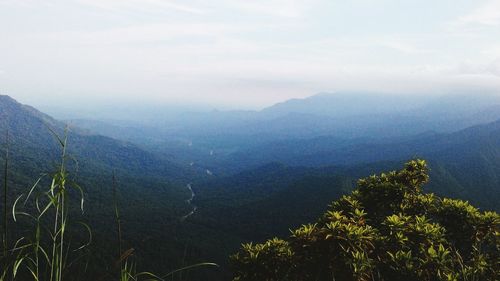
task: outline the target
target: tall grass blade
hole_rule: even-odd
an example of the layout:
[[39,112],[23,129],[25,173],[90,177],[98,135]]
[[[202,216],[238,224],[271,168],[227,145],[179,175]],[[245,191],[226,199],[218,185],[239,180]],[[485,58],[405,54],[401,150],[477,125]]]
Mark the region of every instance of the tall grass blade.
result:
[[9,154],[9,132],[7,129],[6,136],[6,140],[5,149],[6,147],[4,166],[4,175],[3,179],[4,181],[3,208],[3,233],[2,238],[3,252],[3,256],[6,257],[7,256],[8,242],[8,215],[7,206],[8,198],[7,200],[8,192],[8,176]]
[[113,170],[112,180],[113,196],[115,215],[115,217],[117,225],[118,245],[118,256],[120,263],[120,268],[121,270],[123,265],[122,262],[122,256],[123,252],[122,245],[122,240],[121,221],[120,214],[118,205],[118,201],[117,188],[115,172]]

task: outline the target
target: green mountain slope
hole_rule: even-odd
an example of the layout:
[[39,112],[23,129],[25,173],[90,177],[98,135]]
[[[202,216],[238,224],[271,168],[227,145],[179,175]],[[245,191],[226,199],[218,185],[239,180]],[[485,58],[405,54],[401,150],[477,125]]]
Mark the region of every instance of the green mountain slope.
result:
[[307,167],[323,167],[332,165],[349,167],[388,161],[401,162],[418,156],[429,160],[434,180],[440,184],[435,186],[431,181],[431,189],[443,195],[459,197],[468,200],[481,207],[488,208],[497,208],[497,203],[500,199],[499,194],[500,183],[499,179],[500,171],[500,121],[475,126],[453,133],[441,134],[431,133],[402,138],[376,139],[360,139],[350,140],[331,137],[321,137],[309,139],[301,139],[273,142],[235,153],[229,159],[226,165],[236,170],[257,167],[269,162],[279,162],[290,166]]
[[[181,168],[130,143],[92,134],[77,128],[70,128],[68,132],[68,153],[71,157],[67,161],[71,177],[85,190],[85,212],[82,216],[76,209],[71,211],[76,220],[83,220],[90,224],[93,230],[95,263],[90,265],[95,274],[100,275],[115,263],[117,247],[113,205],[112,174],[116,175],[124,234],[124,246],[136,249],[134,253],[140,265],[149,270],[155,269],[161,272],[181,266],[179,259],[183,251],[183,243],[176,240],[175,226],[179,224],[179,219],[192,209],[185,201],[189,196],[189,192],[184,185],[197,177],[196,172]],[[0,135],[3,140],[7,135],[10,158],[9,175],[10,188],[8,201],[9,209],[17,196],[28,191],[40,174],[54,171],[60,160],[60,146],[54,134],[64,135],[65,125],[33,108],[19,103],[7,96],[0,96]],[[3,163],[7,145],[2,141],[0,148],[0,163]],[[45,179],[40,184],[48,184]]]

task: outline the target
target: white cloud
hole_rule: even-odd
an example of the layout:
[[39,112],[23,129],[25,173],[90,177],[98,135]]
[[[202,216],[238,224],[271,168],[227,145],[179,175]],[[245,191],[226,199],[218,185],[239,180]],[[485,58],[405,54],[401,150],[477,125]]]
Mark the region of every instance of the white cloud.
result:
[[431,50],[417,47],[415,44],[410,43],[399,40],[383,40],[378,42],[379,45],[385,47],[407,54],[428,54],[434,52]]
[[167,10],[173,10],[181,12],[191,13],[196,14],[203,14],[207,11],[184,4],[185,1],[177,1],[155,0],[75,0],[81,4],[90,6],[96,8],[107,10],[115,11],[120,10],[133,10],[137,11],[146,10],[150,11]]
[[500,58],[500,45],[492,45],[494,46],[490,46],[481,51],[481,55],[482,54],[486,56],[492,58],[490,57],[495,57]]
[[314,0],[305,1],[307,0],[254,0],[250,1],[242,0],[232,0],[225,2],[228,4],[240,10],[241,11],[250,12],[280,17],[291,18],[298,18],[302,17],[309,7],[314,4]]
[[71,7],[71,5],[75,5],[85,6],[100,10],[111,12],[131,12],[140,14],[145,12],[152,13],[162,13],[170,11],[194,14],[204,14],[208,11],[204,9],[185,4],[186,1],[170,0],[45,0],[41,1],[37,0],[0,0],[0,5],[9,6],[16,6],[24,8],[33,8],[46,6],[55,7]]
[[7,6],[15,6],[27,8],[29,7],[44,6],[50,5],[50,2],[53,2],[54,0],[41,1],[33,0],[0,0],[0,5]]
[[458,22],[462,24],[475,24],[492,26],[496,26],[500,25],[500,0],[490,0],[479,7],[469,14],[459,18]]
[[[8,69],[8,75],[2,76],[2,86],[12,90],[23,89],[28,93],[51,95],[56,92],[75,96],[84,94],[89,96],[112,95],[130,99],[139,98],[176,99],[210,101],[252,101],[264,104],[292,97],[306,96],[321,91],[362,87],[366,89],[408,91],[457,83],[498,85],[500,64],[500,41],[494,29],[497,19],[497,0],[460,18],[453,32],[443,32],[442,27],[451,18],[458,18],[464,12],[434,11],[447,16],[434,17],[430,12],[424,23],[410,20],[405,16],[393,17],[399,15],[417,16],[418,10],[406,10],[394,4],[398,0],[387,0],[368,5],[368,0],[345,1],[335,0],[46,0],[0,0],[0,38],[7,38],[0,45],[0,59],[2,69]],[[418,7],[426,10],[429,3],[424,0]]]
[[[68,44],[81,45],[107,45],[134,46],[129,44],[155,44],[163,42],[166,44],[178,43],[175,40],[186,38],[197,43],[195,39],[205,39],[216,38],[223,35],[240,29],[236,27],[218,24],[205,24],[197,23],[189,24],[173,23],[169,24],[165,23],[160,23],[156,24],[147,24],[98,30],[99,31],[80,31],[59,33],[61,32],[44,33],[33,35],[43,40],[64,42]],[[150,45],[147,48],[153,47]]]

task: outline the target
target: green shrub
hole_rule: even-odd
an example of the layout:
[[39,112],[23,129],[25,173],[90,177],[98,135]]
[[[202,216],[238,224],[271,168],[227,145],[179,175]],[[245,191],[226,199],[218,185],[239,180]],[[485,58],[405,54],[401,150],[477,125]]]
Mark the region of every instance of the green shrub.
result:
[[332,203],[329,209],[316,223],[305,225],[293,231],[287,241],[275,238],[262,244],[247,244],[237,253],[231,257],[234,280],[243,281],[251,280],[266,281],[286,280],[290,281],[329,280],[353,281],[380,280],[430,281],[439,280],[480,280],[491,281],[500,280],[500,216],[494,212],[482,212],[462,200],[454,200],[423,193],[422,188],[429,180],[426,162],[422,160],[415,160],[406,163],[404,169],[360,179],[356,190]]

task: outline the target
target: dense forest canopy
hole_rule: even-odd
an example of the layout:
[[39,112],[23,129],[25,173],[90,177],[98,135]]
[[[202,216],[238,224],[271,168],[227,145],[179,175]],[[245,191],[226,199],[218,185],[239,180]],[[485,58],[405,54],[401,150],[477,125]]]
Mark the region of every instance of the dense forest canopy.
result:
[[235,281],[264,280],[270,281],[285,280],[340,280],[344,281],[391,280],[500,280],[500,216],[495,212],[482,212],[464,201],[438,197],[431,193],[422,193],[422,186],[429,180],[426,162],[421,159],[407,162],[404,169],[365,178],[358,181],[358,187],[351,193],[333,202],[328,210],[317,222],[305,225],[292,231],[291,236],[286,240],[275,238],[260,244],[245,244],[239,252],[232,256]]

